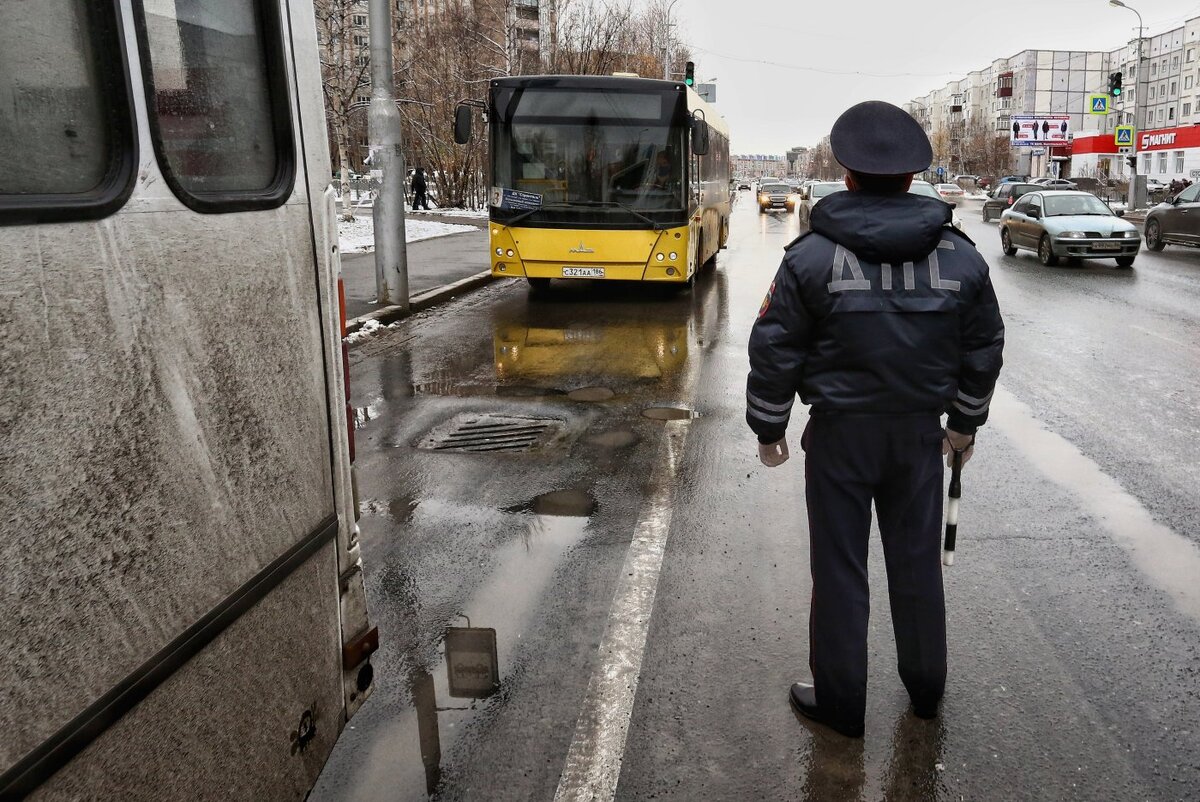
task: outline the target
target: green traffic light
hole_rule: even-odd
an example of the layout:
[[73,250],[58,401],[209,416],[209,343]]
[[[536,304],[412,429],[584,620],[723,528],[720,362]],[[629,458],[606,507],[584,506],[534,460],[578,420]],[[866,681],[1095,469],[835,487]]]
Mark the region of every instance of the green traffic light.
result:
[[1114,87],[1112,90],[1112,94],[1115,98],[1115,96],[1120,96],[1122,93],[1122,89],[1119,87]]
[[685,78],[685,84],[689,86],[693,86],[694,84],[694,79],[689,77],[690,78]]

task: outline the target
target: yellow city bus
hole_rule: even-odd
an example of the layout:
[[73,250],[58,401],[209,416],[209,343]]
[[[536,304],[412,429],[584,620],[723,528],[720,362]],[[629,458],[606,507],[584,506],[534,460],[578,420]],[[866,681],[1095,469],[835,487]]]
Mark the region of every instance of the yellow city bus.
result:
[[[683,82],[624,77],[590,76],[526,76],[492,80],[486,106],[491,148],[490,247],[493,276],[525,277],[534,288],[545,288],[551,280],[575,278],[689,283],[727,242],[730,210],[729,130],[720,115]],[[460,105],[454,135],[461,144],[470,137],[471,109]]]

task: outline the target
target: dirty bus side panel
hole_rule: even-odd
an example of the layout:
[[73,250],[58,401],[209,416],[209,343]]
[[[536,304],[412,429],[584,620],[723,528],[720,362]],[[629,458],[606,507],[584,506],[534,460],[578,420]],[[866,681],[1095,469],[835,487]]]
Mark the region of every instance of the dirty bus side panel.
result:
[[310,188],[314,176],[328,177],[323,120],[295,98],[289,19],[308,54],[315,53],[311,2],[200,0],[45,1],[0,9],[0,140],[10,143],[0,153],[0,432],[6,447],[0,453],[0,621],[0,796],[71,799],[107,794],[125,799],[300,798],[309,790],[345,720],[339,582],[347,539],[341,440],[330,431],[345,419],[333,404],[328,261],[317,259]]

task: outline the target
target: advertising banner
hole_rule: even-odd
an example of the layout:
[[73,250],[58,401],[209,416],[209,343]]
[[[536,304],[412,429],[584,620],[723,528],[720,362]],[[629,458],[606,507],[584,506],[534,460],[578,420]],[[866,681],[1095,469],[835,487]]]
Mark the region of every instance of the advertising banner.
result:
[[1011,118],[1010,143],[1016,146],[1028,146],[1067,143],[1070,139],[1070,115],[1015,115]]

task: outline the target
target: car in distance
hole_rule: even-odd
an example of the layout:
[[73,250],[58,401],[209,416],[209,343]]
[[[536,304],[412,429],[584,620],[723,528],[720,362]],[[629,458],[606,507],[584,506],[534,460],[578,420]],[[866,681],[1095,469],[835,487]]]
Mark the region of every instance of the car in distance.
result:
[[789,209],[788,200],[793,191],[791,186],[784,182],[762,183],[759,188],[758,203],[761,213],[776,209]]
[[1049,178],[1044,177],[1035,179],[1029,183],[1038,184],[1042,189],[1051,190],[1075,190],[1079,187],[1073,182],[1065,179]]
[[981,212],[983,221],[986,222],[1000,217],[1003,211],[1012,206],[1022,195],[1039,189],[1038,185],[1027,183],[1007,182],[997,186],[993,194],[984,202]]
[[1172,199],[1159,204],[1149,210],[1145,218],[1144,231],[1146,245],[1150,250],[1161,251],[1166,244],[1200,246],[1200,182],[1196,182],[1179,193]]
[[1034,251],[1043,265],[1050,266],[1058,264],[1060,258],[1079,259],[1113,258],[1121,269],[1132,267],[1142,241],[1137,228],[1117,215],[1103,202],[1090,193],[1076,191],[1041,190],[1026,193],[1000,216],[1000,236],[1004,255],[1013,256],[1021,248]]
[[943,200],[952,201],[956,201],[962,199],[965,193],[961,187],[956,184],[950,183],[938,183],[935,187],[938,194]]
[[742,180],[738,182],[737,188],[739,191],[744,190],[750,190],[751,186],[749,182],[745,180]]
[[840,191],[844,191],[846,187],[844,181],[814,181],[803,187],[795,205],[800,224],[808,227],[812,209],[820,199]]
[[[910,186],[909,193],[934,198],[948,203],[952,209],[957,207],[957,203],[953,201],[949,201],[942,197],[936,189],[930,183],[919,180],[914,180]],[[952,215],[952,225],[957,229],[962,230],[962,222],[956,211]]]

